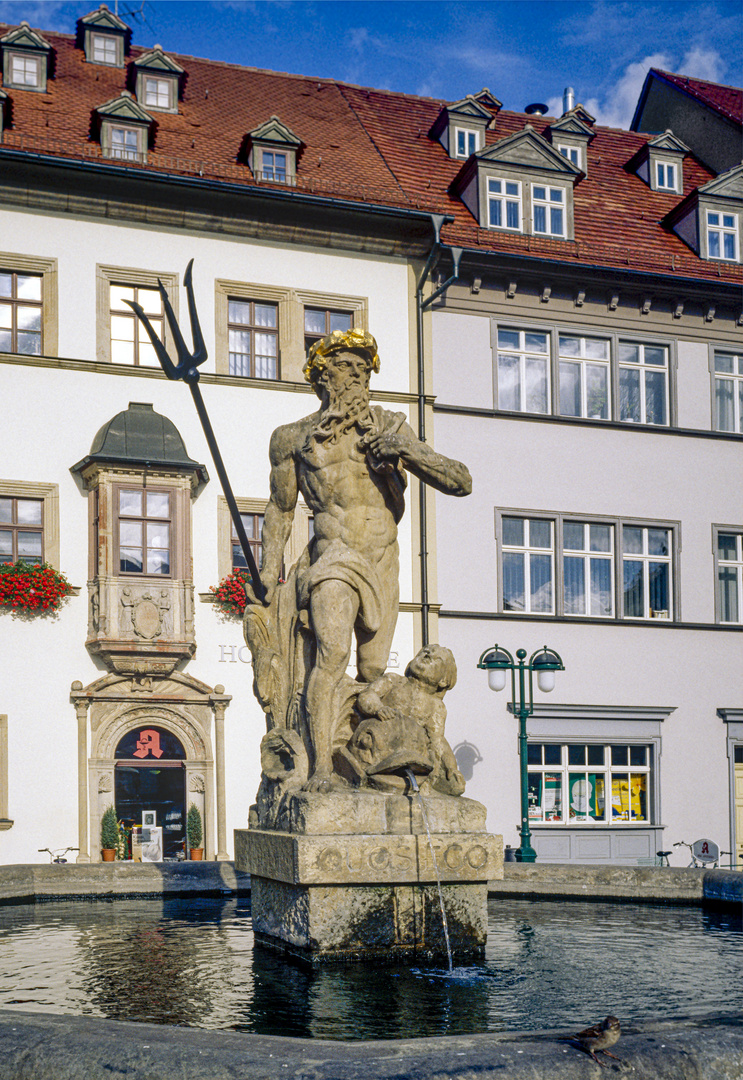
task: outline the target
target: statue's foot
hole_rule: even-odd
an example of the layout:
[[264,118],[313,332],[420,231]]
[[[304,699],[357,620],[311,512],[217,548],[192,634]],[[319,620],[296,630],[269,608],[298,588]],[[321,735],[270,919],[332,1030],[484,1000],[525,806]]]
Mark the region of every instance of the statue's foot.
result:
[[331,773],[318,770],[313,774],[303,786],[303,790],[309,792],[330,793],[335,787]]

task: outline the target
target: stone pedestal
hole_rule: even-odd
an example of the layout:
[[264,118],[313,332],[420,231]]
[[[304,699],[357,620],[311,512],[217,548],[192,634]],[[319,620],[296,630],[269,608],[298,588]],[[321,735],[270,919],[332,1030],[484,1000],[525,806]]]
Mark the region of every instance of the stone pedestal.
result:
[[281,949],[309,962],[395,959],[414,956],[433,958],[447,954],[437,884],[437,867],[455,961],[483,953],[487,932],[487,881],[503,877],[502,839],[485,832],[485,807],[463,797],[431,796],[424,798],[431,836],[430,845],[417,796],[352,792],[328,794],[288,793],[270,828],[252,810],[250,829],[235,831],[236,869],[251,873],[253,927],[257,943]]

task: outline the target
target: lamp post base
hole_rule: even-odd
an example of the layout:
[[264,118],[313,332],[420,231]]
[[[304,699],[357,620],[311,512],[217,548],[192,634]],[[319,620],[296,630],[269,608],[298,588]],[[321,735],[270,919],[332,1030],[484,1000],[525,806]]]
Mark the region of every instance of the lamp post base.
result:
[[526,863],[534,863],[537,858],[537,852],[530,846],[523,846],[516,849],[515,854],[516,861]]

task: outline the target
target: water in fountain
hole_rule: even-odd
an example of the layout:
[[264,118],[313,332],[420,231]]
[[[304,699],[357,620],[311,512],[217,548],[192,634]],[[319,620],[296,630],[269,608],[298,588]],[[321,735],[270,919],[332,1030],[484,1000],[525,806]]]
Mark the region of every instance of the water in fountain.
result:
[[426,830],[434,867],[436,873],[438,893],[447,951],[449,976],[453,974],[453,962],[448,929],[448,924],[444,904],[440,878],[436,856],[429,827],[428,819],[423,798],[421,794],[419,786],[411,769],[405,769],[413,790],[417,796]]

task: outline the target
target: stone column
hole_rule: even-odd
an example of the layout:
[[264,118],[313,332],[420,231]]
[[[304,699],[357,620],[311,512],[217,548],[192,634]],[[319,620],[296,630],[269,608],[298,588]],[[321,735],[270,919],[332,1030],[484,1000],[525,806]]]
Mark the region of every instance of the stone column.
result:
[[[225,711],[230,698],[216,698],[212,699],[215,727],[215,748],[216,796],[216,812],[217,842],[216,861],[229,861],[229,855],[226,849],[226,814],[224,725]],[[217,695],[224,695],[224,687],[218,684],[214,689]]]
[[74,681],[72,685],[72,700],[75,707],[77,719],[78,769],[78,845],[79,851],[76,861],[80,863],[90,863],[89,844],[88,779],[87,719],[88,715],[88,699],[78,695],[83,688],[81,681]]

